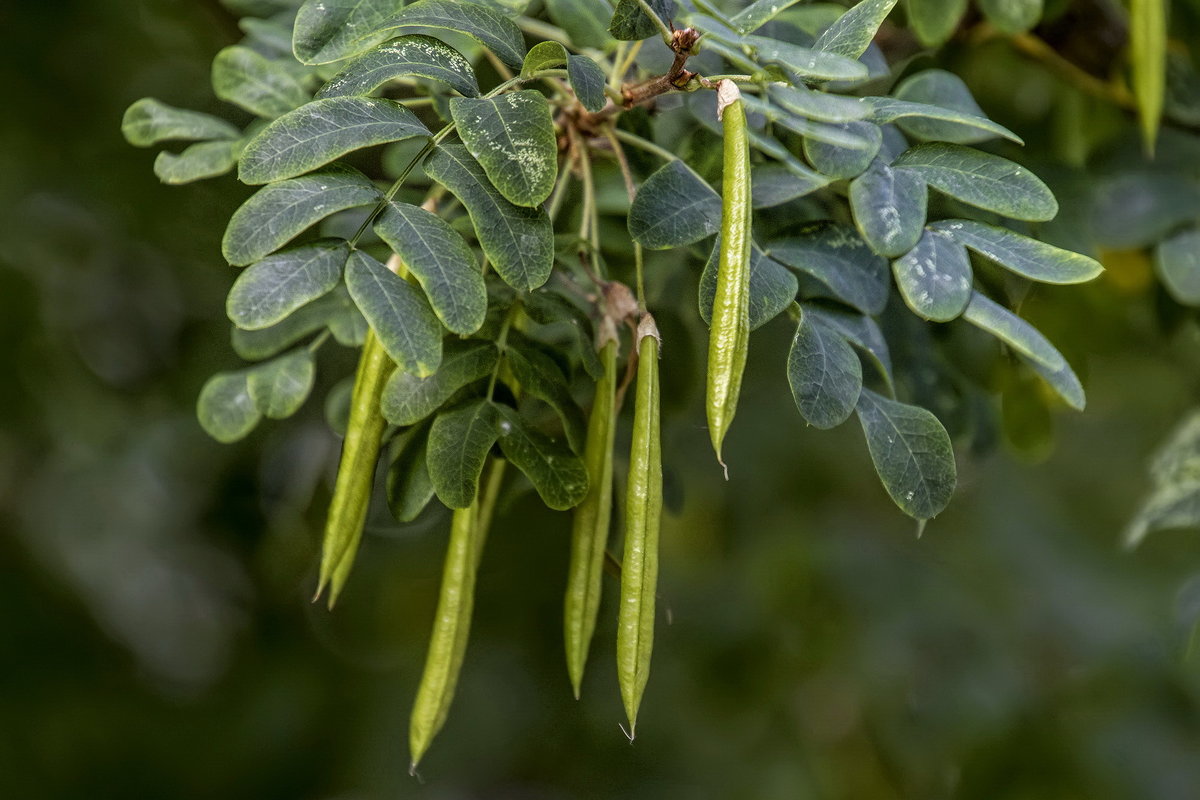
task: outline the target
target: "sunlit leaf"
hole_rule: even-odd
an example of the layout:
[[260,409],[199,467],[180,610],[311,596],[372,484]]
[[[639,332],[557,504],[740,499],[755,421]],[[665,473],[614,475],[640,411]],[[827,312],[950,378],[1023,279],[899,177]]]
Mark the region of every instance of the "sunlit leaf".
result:
[[1132,69],[1132,86],[1138,107],[1138,114],[1146,151],[1153,154],[1158,133],[1166,89],[1167,33],[1168,0],[1130,0],[1129,38]]

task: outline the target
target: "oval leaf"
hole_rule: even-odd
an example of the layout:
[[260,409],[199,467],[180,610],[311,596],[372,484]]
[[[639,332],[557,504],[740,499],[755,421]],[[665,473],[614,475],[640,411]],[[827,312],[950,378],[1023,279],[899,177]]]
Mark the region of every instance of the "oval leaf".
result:
[[250,198],[234,213],[226,230],[222,244],[223,253],[230,264],[240,266],[252,263],[273,252],[325,217],[346,209],[376,203],[382,195],[372,182],[356,170],[339,165],[334,165],[318,172],[266,186]]
[[423,166],[427,174],[450,190],[462,202],[470,217],[482,250],[498,273],[510,286],[523,291],[531,290],[544,284],[551,274],[554,260],[554,229],[545,209],[517,206],[505,199],[492,185],[482,167],[462,145],[439,145]]
[[809,227],[802,236],[772,242],[766,254],[787,266],[813,278],[827,291],[827,295],[872,316],[881,312],[887,303],[889,286],[887,261],[873,253],[853,229],[832,224]]
[[315,378],[315,366],[312,354],[306,347],[254,367],[248,371],[247,382],[249,393],[257,409],[266,417],[278,419],[286,418],[297,412],[311,392]]
[[567,65],[568,76],[572,88],[583,107],[594,113],[599,111],[605,107],[607,99],[604,91],[606,83],[606,75],[595,62],[585,56],[571,54],[568,58]]
[[254,330],[268,327],[282,320],[293,311],[332,290],[338,283],[349,251],[345,242],[324,241],[285,250],[246,269],[235,282],[228,296],[226,306],[229,319],[240,328]]
[[972,296],[972,271],[969,257],[964,247],[945,234],[934,230],[926,229],[916,247],[893,263],[893,271],[898,288],[907,305],[919,316],[936,322],[946,322],[962,314]]
[[1050,245],[1003,228],[968,220],[945,220],[934,223],[931,227],[945,233],[972,250],[1022,276],[1040,282],[1055,284],[1069,284],[1085,282],[1097,277],[1104,269],[1098,262],[1086,256]]
[[925,409],[889,399],[863,388],[856,408],[873,462],[886,490],[902,511],[918,520],[930,519],[942,511],[950,501],[956,485],[956,466],[949,435],[935,416]]
[[382,27],[396,13],[397,0],[306,0],[296,14],[292,43],[292,49],[296,58],[304,64],[323,64],[341,60],[356,54],[389,37],[389,32]]
[[1156,249],[1154,261],[1156,271],[1170,294],[1176,301],[1188,305],[1200,305],[1200,229],[1189,229],[1174,235],[1161,242]]
[[180,154],[163,152],[158,155],[154,164],[155,175],[164,183],[170,185],[178,185],[222,175],[230,171],[237,162],[237,142],[222,140],[197,143],[188,147]]
[[934,47],[942,44],[950,38],[958,27],[967,8],[967,0],[906,0],[905,4],[909,25],[923,46]]
[[826,429],[835,427],[845,421],[854,410],[862,390],[863,380],[861,362],[842,335],[824,325],[811,315],[803,313],[793,339],[787,362],[787,376],[796,405],[804,419],[817,428]]
[[1058,204],[1048,187],[1027,169],[1006,159],[959,145],[944,143],[926,143],[907,150],[892,166],[916,172],[931,186],[966,203],[1016,219],[1043,221],[1051,219],[1057,214]]
[[461,407],[441,413],[434,422],[430,430],[427,453],[428,470],[437,495],[444,504],[451,508],[467,508],[474,501],[481,473],[488,453],[498,436],[496,407],[487,400],[479,398]]
[[536,91],[526,90],[501,95],[494,98],[453,98],[449,106],[459,134],[470,153],[482,166],[491,181],[504,197],[514,204],[522,206],[536,206],[545,201],[553,189],[557,174],[557,144],[549,105],[545,97]]
[[819,36],[814,46],[818,50],[833,53],[857,60],[868,48],[886,17],[896,5],[897,0],[863,0],[844,14]]
[[382,411],[385,418],[394,425],[403,426],[416,424],[436,411],[457,391],[475,381],[490,376],[500,355],[492,342],[475,340],[451,341],[444,344],[440,364],[436,371],[424,377],[408,372],[395,371],[385,386],[382,398]]
[[132,104],[123,115],[122,134],[131,145],[145,147],[171,140],[190,141],[217,139],[239,139],[242,133],[229,123],[211,115],[172,107],[153,98],[143,98]]
[[587,494],[588,476],[584,462],[566,448],[527,426],[515,409],[498,404],[498,437],[499,445],[506,458],[527,476],[546,505],[553,510],[567,510],[579,504]]
[[301,175],[357,149],[417,136],[428,136],[429,132],[413,113],[397,102],[380,98],[338,97],[312,101],[272,122],[248,143],[241,156],[239,179],[248,184],[261,184]]
[[197,402],[197,417],[204,430],[217,441],[229,443],[239,440],[251,432],[261,419],[261,415],[250,395],[245,371],[215,374],[203,386]]
[[449,330],[464,335],[474,334],[482,325],[487,311],[487,294],[484,279],[473,254],[461,236],[442,219],[419,207],[392,201],[376,221],[374,230],[396,253],[420,283],[438,317]]
[[630,209],[628,220],[629,233],[635,241],[649,249],[663,249],[693,243],[713,234],[719,229],[721,215],[721,198],[704,180],[679,159],[668,163],[651,175],[639,189]]
[[456,49],[432,37],[417,34],[400,37],[377,47],[354,59],[316,93],[318,98],[368,95],[387,82],[397,78],[414,76],[443,82],[464,96],[475,97],[480,93],[476,77],[469,61]]
[[402,371],[420,376],[430,375],[437,369],[442,357],[442,329],[424,296],[412,285],[372,257],[356,249],[346,264],[346,283],[351,296],[376,333],[383,348]]
[[892,259],[914,248],[921,237],[927,210],[927,191],[924,181],[916,174],[893,170],[885,162],[876,159],[866,171],[852,181],[849,186],[850,205],[859,233],[875,253]]
[[[642,5],[636,0],[618,0],[608,28],[609,33],[618,41],[638,41],[658,35],[660,31],[659,25],[643,11]],[[648,6],[660,21],[669,25],[676,12],[676,0],[646,0]]]
[[217,97],[240,107],[253,114],[268,119],[273,119],[307,102],[311,96],[293,74],[279,61],[270,60],[247,46],[235,45],[221,50],[214,59],[212,67],[212,84]]

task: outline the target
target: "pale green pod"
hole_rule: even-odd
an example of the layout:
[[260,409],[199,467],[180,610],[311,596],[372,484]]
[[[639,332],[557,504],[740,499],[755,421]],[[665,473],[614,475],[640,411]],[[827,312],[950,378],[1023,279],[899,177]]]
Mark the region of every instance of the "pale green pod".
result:
[[612,503],[613,455],[617,372],[617,341],[611,338],[599,352],[604,374],[597,382],[589,423],[584,455],[589,481],[589,489],[584,501],[576,508],[573,519],[571,550],[564,607],[564,634],[568,672],[575,696],[579,699],[582,679],[599,609],[606,546],[609,534]]
[[722,80],[718,88],[718,110],[723,122],[724,146],[721,245],[716,289],[711,319],[706,388],[706,413],[711,440],[719,462],[724,467],[722,444],[736,411],[747,355],[749,335],[749,302],[751,239],[751,181],[748,138],[745,112],[739,91],[732,81]]
[[648,314],[643,317],[638,330],[639,357],[633,428],[625,508],[625,543],[621,574],[621,584],[616,651],[618,677],[623,701],[630,725],[628,733],[631,739],[635,736],[637,714],[648,677],[653,643],[658,565],[659,530],[662,507],[662,476],[660,439],[659,338],[653,318]]

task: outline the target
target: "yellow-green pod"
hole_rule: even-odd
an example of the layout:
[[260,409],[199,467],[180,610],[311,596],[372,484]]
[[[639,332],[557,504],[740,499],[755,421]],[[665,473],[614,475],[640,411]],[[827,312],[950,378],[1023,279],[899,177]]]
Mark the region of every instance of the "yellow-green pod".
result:
[[628,734],[632,740],[636,732],[637,713],[648,677],[653,643],[658,562],[659,531],[662,505],[662,478],[659,417],[660,401],[658,361],[659,337],[653,318],[646,313],[639,324],[637,336],[639,355],[632,442],[626,492],[624,554],[622,564],[617,640],[617,669],[622,698],[630,724]]
[[414,770],[445,721],[454,694],[466,647],[472,612],[478,548],[476,540],[477,502],[454,512],[439,598],[424,669],[410,719],[410,739],[411,769]]
[[380,409],[380,401],[385,383],[395,367],[373,331],[368,331],[358,365],[351,403],[349,420],[334,490],[325,526],[317,596],[328,584],[330,588],[328,605],[332,609],[347,579],[357,552],[370,501],[385,422]]
[[746,116],[738,88],[732,81],[722,80],[718,85],[718,113],[723,122],[724,144],[721,244],[716,291],[713,305],[708,356],[706,411],[711,440],[719,462],[724,466],[722,443],[735,414],[747,353],[749,334],[749,298],[751,237],[751,181]]
[[564,634],[568,672],[576,699],[580,696],[581,683],[599,609],[603,569],[611,515],[617,369],[617,342],[614,334],[599,351],[604,373],[597,382],[589,423],[584,455],[589,481],[588,494],[574,512],[568,578],[564,606]]

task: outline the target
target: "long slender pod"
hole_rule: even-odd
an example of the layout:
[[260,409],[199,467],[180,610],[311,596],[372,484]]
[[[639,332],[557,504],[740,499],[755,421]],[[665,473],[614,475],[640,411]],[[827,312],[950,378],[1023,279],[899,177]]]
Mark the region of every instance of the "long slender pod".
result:
[[709,343],[706,400],[706,411],[711,440],[719,462],[725,467],[722,452],[723,441],[735,414],[747,355],[749,332],[749,299],[751,236],[751,185],[748,138],[745,112],[738,87],[732,81],[722,80],[718,85],[718,113],[723,122],[724,146],[721,248]]
[[603,568],[611,518],[616,385],[617,381],[617,341],[614,335],[603,346],[599,354],[604,372],[596,384],[584,454],[589,480],[588,494],[574,513],[567,587],[564,605],[564,634],[568,672],[575,696],[579,699],[582,679],[599,609]]
[[369,505],[385,422],[380,409],[380,400],[385,383],[395,367],[373,331],[368,331],[358,365],[351,403],[349,420],[334,490],[325,526],[317,595],[328,585],[330,589],[328,606],[333,607],[347,579],[359,545]]
[[621,575],[621,586],[616,649],[619,685],[629,724],[628,736],[632,739],[636,733],[636,718],[648,676],[653,643],[658,561],[658,546],[662,499],[662,478],[659,417],[660,401],[658,356],[660,342],[657,328],[651,315],[645,314],[638,326],[638,365],[633,434],[626,494],[625,543]]

